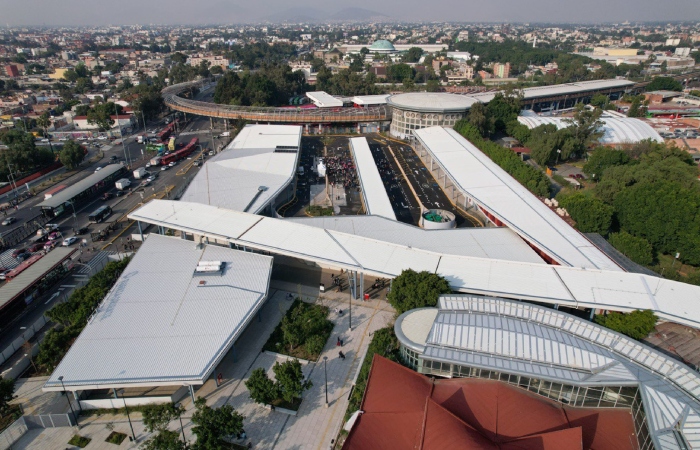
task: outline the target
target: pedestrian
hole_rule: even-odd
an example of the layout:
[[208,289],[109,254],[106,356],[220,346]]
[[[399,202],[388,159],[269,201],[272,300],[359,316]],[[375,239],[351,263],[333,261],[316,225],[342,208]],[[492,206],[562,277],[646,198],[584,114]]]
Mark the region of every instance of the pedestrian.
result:
[[339,351],[339,357],[343,360],[345,360],[345,354],[341,351]]
[[337,347],[341,346],[341,341],[339,337],[338,336],[336,346],[339,346]]

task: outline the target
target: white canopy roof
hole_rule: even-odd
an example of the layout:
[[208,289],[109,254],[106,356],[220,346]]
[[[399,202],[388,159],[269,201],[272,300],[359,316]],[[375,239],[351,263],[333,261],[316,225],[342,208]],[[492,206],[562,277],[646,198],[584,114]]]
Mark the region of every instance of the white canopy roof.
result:
[[580,233],[569,225],[554,212],[471,143],[454,130],[441,127],[431,127],[414,131],[417,139],[452,180],[456,187],[529,242],[551,256],[562,264],[575,267],[604,269],[616,271],[621,269],[611,260]]
[[131,219],[221,240],[256,249],[294,257],[332,267],[358,271],[375,276],[396,278],[404,269],[424,270],[440,274],[446,278],[453,289],[462,292],[536,301],[546,303],[624,311],[651,309],[660,317],[697,327],[700,326],[700,287],[646,275],[625,272],[508,261],[455,255],[444,252],[440,253],[336,231],[303,225],[302,223],[264,217],[193,203],[162,200],[153,200],[130,214]]
[[[273,261],[271,257],[214,246],[199,248],[191,241],[151,234],[140,248],[45,385],[44,390],[63,390],[58,377],[63,376],[63,382],[68,390],[133,386],[196,385],[203,383],[266,299]],[[223,271],[215,273],[194,273],[201,261],[221,261],[224,265]]]
[[[183,195],[182,200],[224,207],[235,210],[257,213],[263,209],[285,188],[293,181],[298,161],[302,127],[285,125],[247,125],[229,145],[225,150],[208,160],[194,178]],[[287,151],[276,151],[281,148]]]
[[355,163],[367,214],[380,216],[396,220],[396,216],[370,149],[366,138],[362,137],[350,138],[350,146]]
[[343,102],[340,100],[323,91],[316,91],[312,92],[307,92],[306,95],[316,106],[320,108],[339,107],[343,107]]

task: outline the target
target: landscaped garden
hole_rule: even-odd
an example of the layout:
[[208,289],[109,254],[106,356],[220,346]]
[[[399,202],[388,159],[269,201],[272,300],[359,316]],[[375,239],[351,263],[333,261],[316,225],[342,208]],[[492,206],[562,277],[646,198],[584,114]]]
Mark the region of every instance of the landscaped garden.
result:
[[333,328],[333,322],[328,320],[329,308],[322,305],[312,304],[296,299],[281,321],[274,330],[265,344],[262,350],[283,354],[305,360],[316,361],[329,338]]

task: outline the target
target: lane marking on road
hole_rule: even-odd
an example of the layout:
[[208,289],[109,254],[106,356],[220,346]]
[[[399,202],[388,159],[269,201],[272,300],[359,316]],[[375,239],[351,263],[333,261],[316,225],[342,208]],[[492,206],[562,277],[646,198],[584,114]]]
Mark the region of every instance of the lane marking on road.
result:
[[75,285],[62,285],[59,287],[64,288],[73,288],[77,286]]
[[58,292],[56,292],[49,298],[45,304],[49,304],[51,302],[57,297],[60,295]]

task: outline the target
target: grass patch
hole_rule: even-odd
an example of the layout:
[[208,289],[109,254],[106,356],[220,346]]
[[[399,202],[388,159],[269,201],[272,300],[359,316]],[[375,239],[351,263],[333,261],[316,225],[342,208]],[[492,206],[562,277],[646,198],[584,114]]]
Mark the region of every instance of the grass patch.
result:
[[74,435],[68,442],[69,445],[78,446],[76,447],[84,448],[91,442],[90,438],[83,437],[79,435]]
[[316,205],[311,205],[306,209],[306,213],[311,216],[333,216],[333,207],[323,207]]
[[114,444],[119,445],[127,438],[127,435],[123,433],[112,431],[105,441],[106,442]]
[[302,402],[302,398],[295,398],[292,403],[286,402],[283,398],[279,398],[271,402],[272,406],[294,411],[298,411],[300,407]]
[[306,303],[297,298],[294,302],[281,321],[274,330],[263,347],[264,351],[274,352],[305,360],[316,361],[329,338],[333,328],[333,323],[327,319],[329,312],[329,308],[321,305]]

